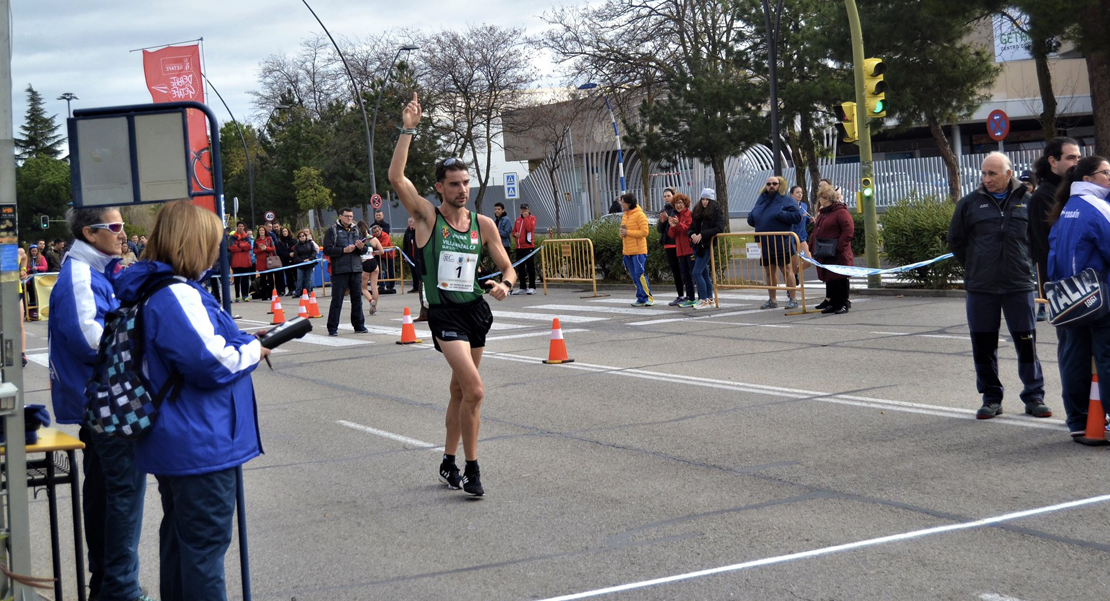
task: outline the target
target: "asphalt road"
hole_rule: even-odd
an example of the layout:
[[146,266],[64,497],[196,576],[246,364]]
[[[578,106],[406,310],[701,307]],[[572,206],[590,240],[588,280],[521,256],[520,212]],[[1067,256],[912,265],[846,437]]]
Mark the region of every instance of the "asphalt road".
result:
[[[570,287],[494,303],[496,320],[481,367],[486,389],[480,447],[484,499],[445,489],[437,479],[449,370],[432,345],[397,346],[403,305],[416,306],[414,295],[384,296],[368,335],[355,335],[347,324],[338,338],[328,338],[321,319],[309,339],[288,344],[254,375],[265,455],[245,465],[253,598],[261,600],[602,599],[920,599],[1003,600],[1104,599],[1110,596],[1106,566],[1110,555],[1110,451],[1073,444],[1063,425],[1053,331],[1041,323],[1039,345],[1052,419],[1024,416],[1014,351],[1005,333],[1000,355],[1002,380],[1009,388],[1002,417],[981,422],[962,299],[856,296],[853,311],[841,316],[760,311],[761,291],[727,291],[721,309],[694,312],[664,306],[632,309],[630,287],[595,300]],[[150,477],[142,549],[142,580],[157,597],[157,529],[161,511],[154,479]],[[45,496],[32,501],[36,573],[49,574]],[[554,316],[560,317],[572,365],[544,365]],[[49,403],[46,368],[36,363],[27,368],[28,402]],[[269,322],[266,302],[234,305],[247,330]],[[32,359],[45,362],[45,322],[28,327]],[[234,543],[227,560],[229,597],[241,598],[237,547]],[[64,575],[73,578],[65,492],[61,501]]]

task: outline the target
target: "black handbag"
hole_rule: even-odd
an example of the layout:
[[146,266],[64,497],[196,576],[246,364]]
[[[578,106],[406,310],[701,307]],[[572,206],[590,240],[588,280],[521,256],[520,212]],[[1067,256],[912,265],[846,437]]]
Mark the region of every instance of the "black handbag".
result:
[[1047,282],[1044,286],[1045,297],[1048,301],[1049,321],[1055,327],[1085,327],[1106,316],[1110,309],[1106,297],[1106,283],[1102,274],[1093,268],[1088,268],[1071,277],[1057,281]]
[[817,238],[814,242],[814,246],[812,250],[813,257],[817,262],[826,263],[835,260],[839,242],[839,238]]

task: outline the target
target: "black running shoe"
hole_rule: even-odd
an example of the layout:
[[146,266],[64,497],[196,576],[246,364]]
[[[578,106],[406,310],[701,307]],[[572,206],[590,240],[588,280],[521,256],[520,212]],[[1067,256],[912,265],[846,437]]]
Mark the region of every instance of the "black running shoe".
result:
[[476,469],[463,474],[462,480],[462,488],[466,493],[477,496],[484,496],[484,490],[480,481],[480,471]]
[[449,489],[453,490],[457,490],[461,488],[461,479],[459,470],[454,463],[442,462],[439,471],[439,477],[440,481],[446,484]]

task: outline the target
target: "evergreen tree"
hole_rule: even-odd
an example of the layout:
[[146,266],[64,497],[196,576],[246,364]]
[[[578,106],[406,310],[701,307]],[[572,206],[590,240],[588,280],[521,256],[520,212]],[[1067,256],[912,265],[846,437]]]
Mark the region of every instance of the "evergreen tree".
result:
[[22,161],[35,157],[46,157],[56,159],[62,154],[62,143],[65,137],[58,133],[59,126],[55,121],[55,116],[47,117],[42,96],[29,84],[26,89],[29,105],[24,124],[20,129],[22,137],[15,140],[18,151],[17,158]]

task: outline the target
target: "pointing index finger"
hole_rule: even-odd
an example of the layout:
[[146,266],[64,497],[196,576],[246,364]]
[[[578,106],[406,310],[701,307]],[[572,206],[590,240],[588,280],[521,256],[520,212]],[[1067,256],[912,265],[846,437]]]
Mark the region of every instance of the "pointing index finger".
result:
[[418,96],[417,92],[414,91],[413,96],[413,100],[411,100],[415,103],[418,103]]

